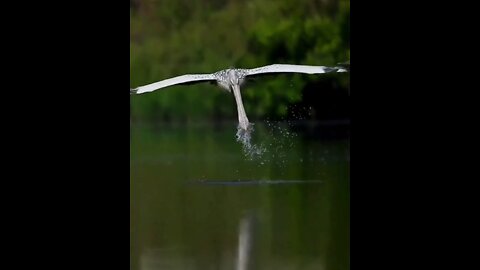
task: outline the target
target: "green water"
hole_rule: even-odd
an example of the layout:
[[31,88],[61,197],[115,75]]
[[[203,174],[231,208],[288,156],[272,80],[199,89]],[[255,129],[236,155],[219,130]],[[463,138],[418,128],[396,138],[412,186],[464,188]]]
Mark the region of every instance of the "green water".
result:
[[130,195],[131,215],[131,269],[235,269],[238,253],[240,222],[244,219],[252,221],[250,263],[248,269],[349,269],[349,139],[324,140],[290,128],[290,123],[256,123],[252,142],[266,150],[261,156],[251,157],[246,156],[240,143],[235,141],[236,123],[223,124],[171,125],[131,125]]

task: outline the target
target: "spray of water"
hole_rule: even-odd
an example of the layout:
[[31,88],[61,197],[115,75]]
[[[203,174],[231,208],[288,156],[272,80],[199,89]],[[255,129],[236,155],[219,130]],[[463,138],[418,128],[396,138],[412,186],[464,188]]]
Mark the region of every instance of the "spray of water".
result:
[[266,148],[262,145],[258,145],[254,144],[251,142],[252,136],[252,134],[254,130],[253,123],[249,123],[248,128],[245,130],[241,128],[240,127],[240,126],[237,127],[236,140],[242,144],[243,152],[245,153],[246,157],[250,159],[251,160],[255,160],[261,158],[264,153],[266,152]]
[[252,136],[254,132],[254,127],[252,123],[250,123],[246,131],[238,126],[236,136],[236,140],[241,143],[244,154],[248,160],[257,162],[259,166],[274,162],[281,167],[285,166],[288,161],[288,156],[291,150],[295,147],[294,145],[296,141],[297,134],[289,131],[290,123],[285,121],[283,124],[276,122],[271,122],[267,120],[264,125],[267,129],[267,133],[262,133],[259,138],[255,138],[261,140],[261,143],[253,143]]

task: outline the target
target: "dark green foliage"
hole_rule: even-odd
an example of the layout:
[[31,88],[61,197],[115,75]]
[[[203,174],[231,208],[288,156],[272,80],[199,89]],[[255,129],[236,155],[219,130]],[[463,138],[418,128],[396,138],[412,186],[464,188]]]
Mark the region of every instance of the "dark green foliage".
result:
[[[250,68],[276,63],[281,63],[332,66],[350,59],[349,38],[349,1],[290,0],[282,1],[275,0],[231,1],[205,0],[131,0],[131,20],[130,53],[131,65],[130,76],[132,88],[174,76],[189,73],[209,73],[229,67]],[[189,86],[177,86],[142,95],[131,96],[131,115],[134,120],[146,119],[168,121],[191,121],[221,119],[236,119],[236,111],[232,96],[214,85],[206,83]],[[329,85],[339,91],[347,92],[349,76],[345,74],[312,75],[289,74],[270,76],[248,82],[242,90],[247,114],[251,119],[268,117],[272,119],[285,117],[292,105],[305,103],[302,96],[307,87],[313,87],[323,80],[332,81]]]

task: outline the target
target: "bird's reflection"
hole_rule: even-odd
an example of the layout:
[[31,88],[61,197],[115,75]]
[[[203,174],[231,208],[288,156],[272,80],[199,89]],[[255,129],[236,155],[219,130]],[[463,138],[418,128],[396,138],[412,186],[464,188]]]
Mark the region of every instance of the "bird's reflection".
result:
[[249,270],[253,269],[254,261],[253,257],[254,253],[253,251],[255,242],[256,233],[258,233],[257,227],[259,222],[256,222],[256,218],[253,212],[250,212],[240,219],[238,237],[238,249],[236,261],[236,270]]

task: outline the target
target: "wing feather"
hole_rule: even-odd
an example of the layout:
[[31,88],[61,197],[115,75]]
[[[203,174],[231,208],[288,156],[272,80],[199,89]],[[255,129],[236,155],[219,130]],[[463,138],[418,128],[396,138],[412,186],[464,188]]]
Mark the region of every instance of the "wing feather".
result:
[[333,67],[319,66],[300,65],[282,64],[275,64],[251,69],[246,70],[248,75],[253,75],[267,73],[298,73],[315,74],[333,72],[345,72],[346,70],[342,68]]
[[156,90],[174,85],[190,82],[200,81],[215,80],[214,74],[187,74],[167,79],[157,82],[131,89],[131,93],[142,94],[142,93],[151,92]]

